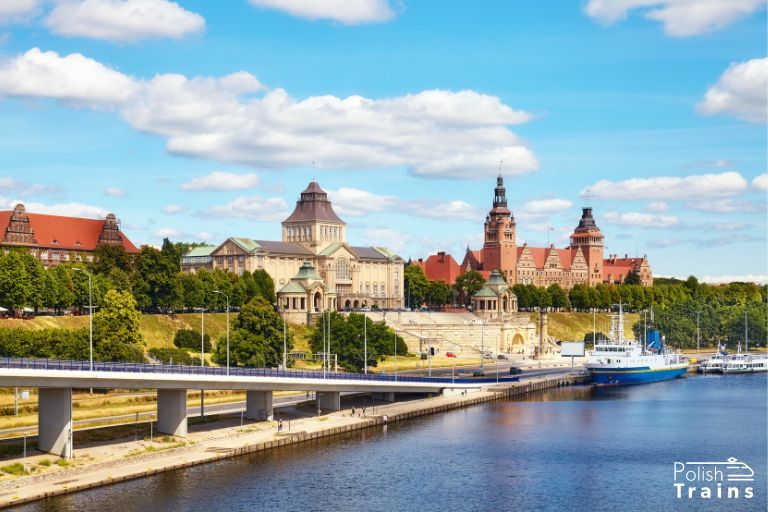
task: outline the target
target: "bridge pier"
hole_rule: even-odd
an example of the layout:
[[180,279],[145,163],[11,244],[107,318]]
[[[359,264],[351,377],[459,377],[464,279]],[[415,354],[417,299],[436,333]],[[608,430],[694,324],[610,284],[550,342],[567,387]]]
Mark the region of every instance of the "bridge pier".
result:
[[39,388],[38,423],[39,432],[38,437],[38,446],[39,450],[66,458],[71,458],[72,454],[72,388]]
[[248,419],[272,421],[273,417],[273,391],[246,391],[246,406],[245,417]]
[[158,432],[168,434],[179,437],[187,437],[187,389],[158,389],[157,394],[157,405],[158,411],[157,418],[157,428]]
[[380,400],[386,402],[394,402],[395,400],[395,393],[393,392],[380,392],[376,393],[373,393],[373,398],[377,400]]
[[316,394],[317,398],[317,404],[318,410],[326,410],[337,411],[341,409],[340,401],[341,393],[339,392],[322,392],[318,391]]

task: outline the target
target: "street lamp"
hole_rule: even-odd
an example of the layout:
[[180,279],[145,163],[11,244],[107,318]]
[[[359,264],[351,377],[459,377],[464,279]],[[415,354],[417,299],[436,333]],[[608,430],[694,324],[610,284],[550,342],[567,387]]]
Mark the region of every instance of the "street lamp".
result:
[[85,272],[88,277],[89,293],[89,338],[90,360],[90,371],[93,371],[94,367],[93,366],[93,316],[92,293],[92,277],[91,273],[84,269],[76,267],[72,270],[77,271]]
[[229,296],[225,293],[214,289],[213,293],[224,295],[226,299],[226,322],[227,326],[226,333],[226,347],[227,351],[226,362],[227,368],[226,373],[227,377],[230,373],[230,339],[229,330],[230,332],[229,311],[230,308],[229,303]]
[[364,368],[364,372],[367,376],[368,373],[367,352],[367,316],[364,311]]

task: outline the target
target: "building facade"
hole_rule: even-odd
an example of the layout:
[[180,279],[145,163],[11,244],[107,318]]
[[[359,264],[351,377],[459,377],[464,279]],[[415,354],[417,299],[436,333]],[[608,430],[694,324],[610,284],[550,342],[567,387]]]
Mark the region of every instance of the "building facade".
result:
[[346,239],[346,223],[337,216],[325,191],[313,180],[301,194],[292,213],[282,223],[282,241],[257,240],[240,237],[230,237],[217,247],[196,247],[181,257],[182,271],[195,272],[202,268],[210,270],[218,268],[241,275],[245,271],[265,270],[274,280],[280,309],[287,312],[296,320],[304,317],[308,323],[319,311],[366,308],[390,309],[403,307],[404,259],[383,247],[351,246]]
[[646,256],[639,258],[622,258],[612,255],[608,258],[604,257],[604,236],[596,224],[591,207],[583,207],[581,219],[570,238],[569,246],[561,249],[551,246],[542,248],[516,245],[516,222],[507,202],[503,177],[498,176],[492,206],[484,225],[484,244],[481,250],[467,250],[461,265],[462,272],[469,270],[479,271],[488,279],[492,270],[499,270],[508,284],[530,284],[547,287],[555,283],[567,290],[577,284],[596,285],[600,283],[622,284],[631,274],[636,274],[643,286],[652,286],[653,279],[650,264]]
[[138,249],[120,229],[119,222],[113,213],[108,214],[105,219],[94,219],[38,214],[27,212],[23,204],[17,204],[13,211],[0,211],[0,229],[3,229],[2,248],[6,251],[12,248],[25,248],[45,266],[50,267],[63,262],[91,262],[97,246],[101,244],[120,245],[129,253],[137,253]]

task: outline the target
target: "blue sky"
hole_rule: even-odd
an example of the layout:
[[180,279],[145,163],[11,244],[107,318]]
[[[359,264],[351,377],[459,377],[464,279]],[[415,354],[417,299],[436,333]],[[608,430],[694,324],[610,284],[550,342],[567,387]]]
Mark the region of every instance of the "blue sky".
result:
[[465,246],[479,247],[496,175],[501,165],[521,243],[565,245],[585,202],[591,202],[610,253],[647,254],[657,275],[766,279],[766,89],[768,82],[766,11],[759,0],[592,0],[588,2],[500,2],[247,0],[221,2],[149,0],[6,0],[0,7],[0,200],[3,208],[22,200],[33,211],[93,216],[115,211],[133,242],[158,244],[164,235],[176,240],[220,242],[229,235],[279,240],[279,223],[313,175],[329,191],[354,244],[388,245],[407,258],[448,250],[460,260]]

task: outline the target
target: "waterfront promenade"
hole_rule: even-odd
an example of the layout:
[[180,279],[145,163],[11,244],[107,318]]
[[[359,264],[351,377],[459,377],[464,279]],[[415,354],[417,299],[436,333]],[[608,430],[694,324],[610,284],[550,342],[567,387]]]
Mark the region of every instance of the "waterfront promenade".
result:
[[565,374],[531,379],[523,382],[491,385],[467,394],[459,394],[392,403],[379,403],[373,408],[369,400],[365,416],[361,416],[360,403],[356,407],[356,415],[346,403],[344,409],[322,416],[307,415],[282,422],[283,430],[278,432],[276,422],[259,422],[243,421],[239,416],[230,416],[218,422],[192,426],[185,441],[177,438],[129,439],[107,443],[95,443],[74,449],[71,466],[63,468],[56,466],[40,466],[41,461],[52,460],[49,454],[38,454],[25,459],[7,460],[5,464],[22,463],[29,467],[38,467],[39,474],[9,478],[0,482],[0,506],[10,506],[43,498],[151,475],[162,472],[214,461],[229,457],[270,449],[372,427],[382,428],[386,424],[422,415],[435,413],[511,396],[519,396],[534,391],[572,383],[573,379]]

